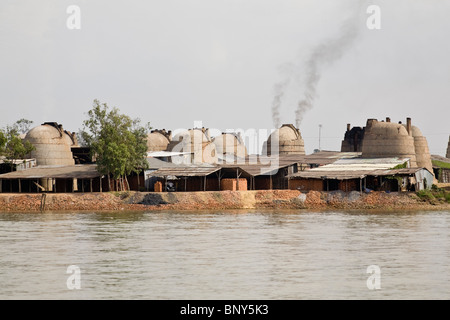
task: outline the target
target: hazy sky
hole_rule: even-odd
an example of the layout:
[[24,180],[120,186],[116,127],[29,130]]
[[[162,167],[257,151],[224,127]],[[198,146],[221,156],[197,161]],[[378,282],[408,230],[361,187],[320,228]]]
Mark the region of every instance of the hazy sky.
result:
[[[57,121],[70,131],[79,131],[94,98],[118,108],[123,112],[161,129],[193,128],[195,121],[201,121],[205,127],[220,129],[270,129],[274,126],[271,109],[276,93],[275,86],[289,79],[284,89],[279,109],[280,123],[295,123],[295,112],[298,102],[304,98],[311,55],[319,49],[331,49],[331,59],[323,59],[315,66],[317,74],[313,106],[304,113],[300,128],[308,154],[318,147],[319,127],[321,123],[321,149],[338,150],[348,122],[356,126],[364,126],[368,118],[384,119],[388,116],[395,122],[411,117],[413,125],[418,126],[426,137],[432,154],[445,155],[450,132],[450,0],[407,0],[386,1],[326,0],[139,0],[117,1],[95,0],[1,0],[0,5],[0,128],[21,118],[33,120],[36,126],[45,121]],[[366,20],[372,15],[365,10],[372,4],[381,8],[381,30],[368,30]],[[71,15],[65,11],[70,4],[80,7],[80,29],[69,29],[66,24]],[[352,31],[357,35],[340,50],[329,44],[345,37],[343,24],[352,21]]]

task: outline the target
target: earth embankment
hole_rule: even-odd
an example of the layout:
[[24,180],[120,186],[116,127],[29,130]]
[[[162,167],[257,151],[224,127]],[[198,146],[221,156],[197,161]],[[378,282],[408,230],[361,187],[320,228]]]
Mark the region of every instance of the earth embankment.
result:
[[311,191],[305,194],[295,190],[258,190],[256,191],[231,191],[181,192],[177,193],[169,192],[156,193],[136,192],[73,193],[23,194],[0,194],[0,211],[7,212],[13,211],[28,212],[51,211],[93,211],[142,210],[173,210],[238,209],[272,208],[289,209],[423,209],[450,209],[450,204],[445,202],[419,198],[417,194],[404,192],[398,193],[372,192],[368,193],[335,191],[331,192],[321,192]]

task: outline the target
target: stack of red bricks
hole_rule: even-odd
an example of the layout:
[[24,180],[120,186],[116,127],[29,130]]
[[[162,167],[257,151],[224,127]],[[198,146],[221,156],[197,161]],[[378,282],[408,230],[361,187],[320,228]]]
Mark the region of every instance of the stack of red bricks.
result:
[[228,179],[222,179],[221,182],[221,190],[240,191],[246,191],[247,189],[247,180],[245,179],[240,179],[239,178],[239,183],[237,186],[237,181],[238,179],[230,178],[231,179],[226,178]]

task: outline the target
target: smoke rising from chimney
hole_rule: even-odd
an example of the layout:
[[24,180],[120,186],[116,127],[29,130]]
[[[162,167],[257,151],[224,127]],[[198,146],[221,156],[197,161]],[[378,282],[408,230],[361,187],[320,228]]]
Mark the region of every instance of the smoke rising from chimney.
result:
[[[300,87],[303,89],[303,97],[298,103],[295,111],[296,127],[299,127],[303,119],[305,113],[313,107],[315,98],[317,97],[317,85],[321,77],[322,67],[327,64],[329,65],[340,59],[343,55],[353,44],[358,35],[360,29],[364,28],[365,24],[361,22],[362,12],[363,1],[357,5],[353,4],[355,10],[342,24],[339,29],[337,38],[328,39],[315,47],[312,51],[302,70],[299,69],[295,72],[302,72],[304,77]],[[292,71],[285,80],[280,82],[275,85],[275,94],[272,106],[272,115],[274,127],[278,127],[280,122],[280,108],[282,101],[292,77]]]
[[285,90],[291,80],[287,79],[285,81],[277,83],[275,86],[275,94],[272,106],[272,115],[274,127],[277,128],[280,126],[280,109],[282,100]]
[[293,64],[287,63],[280,67],[280,71],[286,74],[285,79],[275,84],[274,89],[274,94],[275,92],[274,98],[272,104],[272,115],[274,127],[277,128],[280,126],[280,110],[283,97],[291,81],[292,71],[294,68]]
[[354,22],[356,18],[352,17],[341,26],[339,35],[337,38],[329,40],[319,45],[315,48],[306,64],[306,77],[304,87],[304,98],[298,102],[297,108],[295,112],[296,120],[296,125],[298,128],[303,118],[304,113],[312,108],[317,94],[317,85],[321,77],[321,67],[325,64],[330,64],[340,59],[345,52],[354,42],[358,34],[358,27]]

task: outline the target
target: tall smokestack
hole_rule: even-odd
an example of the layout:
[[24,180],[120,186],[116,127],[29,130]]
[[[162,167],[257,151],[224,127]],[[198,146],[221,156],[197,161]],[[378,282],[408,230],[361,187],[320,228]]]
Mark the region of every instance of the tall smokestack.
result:
[[350,131],[351,125],[349,122],[347,125],[347,132]]
[[374,123],[378,121],[375,119],[367,119],[366,126],[367,128],[371,128]]
[[407,123],[406,128],[409,135],[412,136],[411,123],[411,118],[408,117],[407,119]]

